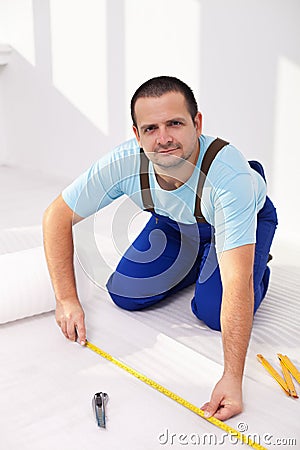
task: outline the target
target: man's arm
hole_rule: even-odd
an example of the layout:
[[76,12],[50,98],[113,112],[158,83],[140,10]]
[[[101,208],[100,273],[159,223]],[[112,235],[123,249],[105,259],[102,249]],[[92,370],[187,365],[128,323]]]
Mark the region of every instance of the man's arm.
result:
[[221,324],[224,358],[224,371],[222,377],[213,390],[211,397],[210,402],[203,405],[203,409],[208,412],[208,416],[212,415],[221,420],[225,420],[241,412],[243,407],[242,402],[242,383],[245,360],[252,327],[254,302],[253,284],[254,244],[249,244],[230,250],[224,252],[220,257],[219,263],[223,288],[223,294],[221,312]]
[[77,293],[73,262],[74,252],[74,248],[72,232],[72,225],[83,219],[71,210],[60,195],[46,210],[43,217],[43,226],[44,246],[47,263],[55,294],[56,300],[56,320],[62,331],[65,336],[72,341],[76,340],[77,333],[81,344],[84,344],[86,339],[86,332],[84,320],[84,313],[78,297]]

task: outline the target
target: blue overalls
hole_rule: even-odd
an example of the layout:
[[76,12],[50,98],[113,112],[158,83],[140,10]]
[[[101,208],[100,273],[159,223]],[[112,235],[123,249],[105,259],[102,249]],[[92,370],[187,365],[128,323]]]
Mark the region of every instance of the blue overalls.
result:
[[[155,212],[149,185],[148,166],[149,161],[141,151],[141,172],[140,176],[142,193],[145,209],[151,211],[152,215],[145,227],[121,259],[115,271],[110,277],[107,284],[108,291],[113,301],[120,307],[127,310],[139,310],[152,305],[188,286],[195,283],[194,297],[191,302],[191,307],[194,314],[211,328],[220,331],[220,316],[222,297],[222,285],[214,242],[214,228],[206,222],[201,212],[201,198],[204,182],[211,163],[216,155],[227,142],[217,138],[207,150],[202,162],[195,204],[195,216],[198,221],[194,224],[182,224]],[[256,311],[266,294],[269,282],[270,270],[267,265],[271,245],[277,224],[277,215],[271,200],[267,197],[264,205],[258,214],[254,266],[254,312]],[[250,166],[265,178],[261,164],[255,161],[249,161]]]

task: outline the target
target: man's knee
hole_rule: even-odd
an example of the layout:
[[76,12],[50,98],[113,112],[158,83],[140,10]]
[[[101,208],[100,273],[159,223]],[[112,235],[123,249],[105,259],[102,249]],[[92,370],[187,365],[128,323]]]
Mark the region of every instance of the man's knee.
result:
[[156,303],[161,300],[165,297],[165,293],[152,294],[147,295],[141,287],[141,283],[137,282],[139,280],[132,280],[129,288],[128,283],[123,283],[119,276],[119,272],[114,272],[109,279],[106,286],[109,294],[115,304],[121,308],[130,311],[134,311],[143,309]]
[[221,313],[222,296],[223,290],[219,267],[216,267],[212,274],[205,281],[201,281],[201,274],[196,284],[194,297],[191,304],[192,310],[198,319],[202,321],[210,328],[214,330],[221,331],[220,315]]
[[192,310],[192,311],[197,318],[203,322],[210,328],[217,331],[221,331],[220,315],[220,311],[212,310],[211,310],[204,304],[200,305],[196,302],[194,297],[191,304]]
[[121,308],[130,311],[135,311],[141,309],[139,302],[137,302],[138,299],[131,298],[119,295],[113,293],[108,290],[109,293],[111,298],[116,305]]

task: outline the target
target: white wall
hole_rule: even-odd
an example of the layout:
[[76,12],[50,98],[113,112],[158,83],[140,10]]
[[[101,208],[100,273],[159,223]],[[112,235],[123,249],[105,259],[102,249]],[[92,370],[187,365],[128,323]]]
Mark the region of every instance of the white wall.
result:
[[[300,240],[300,209],[293,206],[298,203],[299,153],[297,138],[300,121],[299,113],[300,59],[300,2],[295,0],[179,0],[13,0],[0,0],[0,41],[11,43],[15,49],[12,60],[8,66],[0,72],[0,97],[5,118],[6,163],[25,165],[72,177],[79,173],[95,159],[120,141],[131,136],[129,102],[136,87],[149,77],[162,74],[172,74],[185,80],[194,90],[204,117],[204,132],[228,139],[242,150],[247,157],[261,160],[266,166],[270,191],[277,205],[281,227],[287,237]],[[0,146],[4,135],[0,130]],[[287,164],[287,170],[282,170],[283,163]]]
[[3,70],[1,76],[5,116],[5,128],[8,151],[7,162],[11,164],[32,168],[37,168],[47,172],[74,177],[100,156],[101,148],[106,149],[109,145],[108,138],[96,127],[46,79],[42,77],[38,70],[34,70],[28,62],[18,53],[14,52],[10,62]]
[[9,43],[19,51],[30,63],[35,64],[35,44],[34,39],[33,6],[32,4],[33,0],[0,0],[0,41]]
[[[2,85],[0,82],[0,165],[5,163],[7,160],[7,153],[6,136],[5,123],[4,106],[2,90]],[[0,66],[0,76],[1,78],[1,73],[3,69],[3,66]]]
[[297,62],[291,58],[281,57],[278,62],[277,73],[277,93],[274,118],[273,151],[271,156],[272,158],[272,193],[276,201],[280,215],[280,220],[282,231],[288,239],[295,244],[300,244],[300,232],[299,228],[300,218],[299,198],[300,162],[300,142],[299,138],[300,124],[300,62]]
[[[195,92],[199,92],[200,88],[201,73],[200,69],[202,36],[201,30],[202,14],[202,2],[198,0],[153,0],[149,1],[131,0],[125,0],[126,7],[124,12],[125,24],[125,53],[126,57],[125,72],[125,104],[129,105],[132,96],[138,86],[151,77],[162,75],[174,75],[184,80]],[[126,113],[126,130],[131,131],[131,122],[130,115]]]
[[[180,0],[154,0],[150,3],[136,0],[71,0],[32,0],[31,9],[33,20],[23,31],[23,36],[16,30],[20,12],[13,18],[13,9],[9,7],[10,15],[6,14],[5,20],[10,22],[10,27],[1,27],[1,11],[10,0],[1,0],[0,5],[0,41],[10,40],[16,50],[10,63],[3,72],[0,81],[4,88],[4,103],[7,126],[6,131],[9,148],[8,163],[32,166],[62,174],[67,173],[73,176],[79,173],[96,158],[124,139],[132,137],[129,108],[130,99],[137,86],[150,76],[165,73],[174,73],[199,88],[199,57],[192,59],[187,51],[187,41],[192,42],[196,55],[200,52],[198,21],[200,6],[198,0],[187,0],[185,9]],[[29,57],[30,51],[24,53],[24,39],[29,45],[32,28],[34,32],[35,58]],[[181,36],[178,26],[179,17],[185,23],[191,23],[193,27],[185,27],[185,40]],[[27,21],[30,2],[26,2],[27,6],[23,12],[23,20]],[[10,33],[2,32],[9,28]]]
[[[201,49],[201,105],[206,117],[206,129],[213,134],[221,134],[237,144],[249,158],[261,159],[267,167],[269,182],[273,184],[274,151],[276,135],[276,128],[281,125],[277,122],[278,96],[282,86],[279,78],[280,62],[284,58],[300,66],[300,2],[296,0],[256,0],[243,2],[236,0],[213,0],[202,2],[202,34],[207,37]],[[294,112],[292,103],[291,110],[286,112],[292,116]]]
[[296,0],[255,0],[251,1],[227,0],[202,0],[201,40],[201,86],[199,94],[201,108],[204,114],[205,131],[228,139],[241,149],[248,159],[257,159],[264,163],[267,174],[269,192],[278,209],[279,223],[278,234],[300,246],[300,209],[296,206],[298,202],[300,171],[300,150],[298,135],[300,128],[300,2]]

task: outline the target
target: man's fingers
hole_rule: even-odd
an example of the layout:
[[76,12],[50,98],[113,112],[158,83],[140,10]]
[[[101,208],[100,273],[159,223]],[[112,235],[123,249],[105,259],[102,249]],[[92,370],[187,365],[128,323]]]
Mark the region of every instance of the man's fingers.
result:
[[85,345],[86,341],[86,331],[84,323],[84,318],[82,318],[76,325],[77,332],[78,338],[79,341],[81,345]]
[[215,402],[211,401],[212,402],[208,402],[204,405],[203,405],[202,409],[205,411],[204,416],[208,418],[214,415],[215,417],[215,414],[219,407],[219,402]]
[[62,320],[61,327],[63,333],[66,337],[67,338],[72,341],[76,341],[78,339],[81,345],[85,345],[86,341],[86,331],[84,323],[84,318],[82,318],[76,322],[73,319],[69,318],[66,322]]
[[205,411],[206,409],[209,404],[209,402],[207,402],[203,405],[202,405],[201,409]]
[[72,299],[64,302],[57,301],[56,312],[55,316],[57,322],[66,338],[74,342],[78,339],[83,346],[86,342],[86,332],[84,320],[85,318],[84,312],[80,304],[77,300]]
[[216,404],[212,402],[208,402],[203,405],[201,409],[205,412],[204,416],[208,418],[212,416],[213,416],[217,419],[224,421],[241,412],[241,410],[238,405],[228,404],[224,405],[220,404]]
[[222,421],[224,421],[232,417],[241,412],[239,408],[234,406],[235,405],[226,405],[226,406],[219,408],[214,415],[214,417]]
[[63,334],[67,337],[67,325],[66,321],[62,320],[59,325],[61,329]]
[[69,319],[67,325],[67,336],[69,340],[75,341],[77,337],[76,333],[75,324],[73,320]]
[[243,407],[242,400],[241,382],[235,378],[230,376],[223,376],[219,381],[215,387],[213,391],[209,402],[208,402],[203,405],[204,415],[207,419],[212,416],[222,421],[226,420],[235,415],[240,413]]
[[229,409],[224,407],[222,407],[217,411],[215,412],[214,416],[215,418],[220,420],[223,421],[227,419],[233,415],[234,414],[230,413]]

